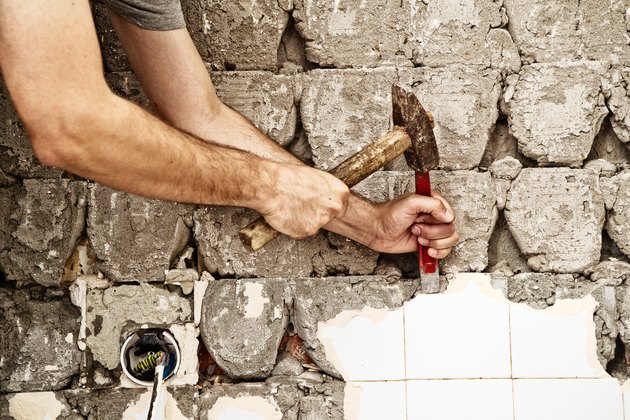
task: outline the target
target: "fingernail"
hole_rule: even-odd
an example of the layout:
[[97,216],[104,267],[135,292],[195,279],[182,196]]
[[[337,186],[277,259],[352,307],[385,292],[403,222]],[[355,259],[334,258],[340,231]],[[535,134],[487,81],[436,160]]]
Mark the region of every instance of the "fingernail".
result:
[[417,236],[419,236],[421,234],[422,230],[419,226],[414,226],[412,229],[412,233]]
[[430,256],[434,258],[438,257],[437,256],[437,251],[435,249],[431,248],[427,251],[429,255]]
[[419,236],[418,241],[421,245],[426,246],[429,244],[429,240],[425,238],[420,237]]
[[454,215],[452,211],[448,210],[446,210],[445,212],[445,216],[446,215],[448,219],[453,219],[454,217]]

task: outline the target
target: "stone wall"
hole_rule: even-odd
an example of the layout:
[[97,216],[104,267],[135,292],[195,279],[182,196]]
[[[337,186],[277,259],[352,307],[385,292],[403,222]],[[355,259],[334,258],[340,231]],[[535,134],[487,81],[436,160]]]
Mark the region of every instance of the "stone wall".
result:
[[[441,166],[433,175],[435,185],[455,207],[461,240],[442,265],[442,288],[454,272],[489,272],[509,299],[542,308],[558,299],[593,294],[600,304],[595,314],[600,360],[614,376],[627,377],[626,362],[630,347],[630,0],[599,2],[485,0],[377,1],[227,1],[183,0],[188,29],[213,78],[219,96],[282,145],[318,168],[329,169],[391,128],[391,84],[410,86],[435,118]],[[148,397],[122,378],[118,355],[122,337],[137,328],[159,326],[169,329],[181,345],[184,363],[171,384],[169,404],[184,418],[206,418],[223,397],[249,396],[276,407],[286,419],[343,418],[343,388],[340,376],[327,359],[317,338],[318,323],[331,319],[345,309],[397,307],[417,293],[418,283],[414,256],[384,256],[326,231],[300,242],[283,237],[254,255],[243,249],[236,232],[257,215],[244,209],[180,205],[137,197],[38,164],[4,86],[0,88],[0,330],[0,417],[18,417],[27,407],[47,405],[56,418],[120,418],[139,409]],[[148,104],[102,8],[94,6],[108,84],[117,94],[143,104]],[[402,158],[358,185],[354,191],[374,201],[385,201],[410,191],[414,182]]]

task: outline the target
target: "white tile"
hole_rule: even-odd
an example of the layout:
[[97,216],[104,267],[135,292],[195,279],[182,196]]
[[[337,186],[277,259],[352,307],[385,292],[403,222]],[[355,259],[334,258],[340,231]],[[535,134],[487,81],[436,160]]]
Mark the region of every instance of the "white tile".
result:
[[626,420],[630,420],[630,380],[626,380],[623,385],[622,388],[622,392],[624,408],[624,412],[625,418]]
[[468,379],[458,380],[417,380],[407,382],[408,420],[512,420],[513,413],[512,381],[508,379],[480,379],[474,380]]
[[597,357],[597,348],[593,315],[597,303],[590,295],[582,299],[576,300],[571,299],[559,300],[552,306],[544,310],[537,310],[521,303],[510,303],[512,353],[512,370],[514,378],[605,378],[609,377]]
[[615,379],[522,379],[514,381],[514,402],[515,420],[624,420],[623,410],[621,388]]
[[401,380],[405,378],[404,359],[404,337],[402,308],[394,310],[367,308],[357,311],[345,311],[329,321],[319,323],[317,336],[323,346],[327,359],[341,373],[345,381],[386,380]]
[[347,382],[344,391],[344,420],[406,420],[406,395],[405,391],[406,387],[404,381],[397,381],[393,382]]
[[446,294],[422,295],[405,304],[406,367],[408,379],[459,378],[511,378],[509,342],[509,304],[500,291],[491,288],[489,276],[481,274],[459,274],[450,283]]

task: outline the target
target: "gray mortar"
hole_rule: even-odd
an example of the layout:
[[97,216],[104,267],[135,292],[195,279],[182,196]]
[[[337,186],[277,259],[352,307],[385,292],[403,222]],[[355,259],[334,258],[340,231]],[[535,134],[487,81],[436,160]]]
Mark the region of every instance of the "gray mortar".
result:
[[63,389],[70,386],[73,378],[78,375],[81,355],[76,343],[79,334],[80,316],[79,311],[71,305],[67,297],[63,297],[42,302],[42,296],[35,291],[32,295],[28,289],[11,291],[0,287],[0,360],[0,392],[46,391]]
[[292,298],[289,283],[283,279],[271,279],[257,280],[251,279],[235,280],[228,279],[209,282],[203,301],[200,329],[207,350],[220,367],[233,378],[246,379],[258,379],[267,377],[275,365],[279,345],[289,321],[289,308]]
[[604,199],[599,187],[599,179],[596,173],[586,170],[573,170],[566,168],[555,168],[551,169],[523,169],[512,185],[508,194],[505,215],[508,225],[519,247],[528,260],[528,264],[534,271],[557,272],[561,273],[590,272],[599,261],[601,245],[601,232],[605,217]]
[[411,297],[418,287],[420,281],[400,281],[388,282],[386,277],[372,276],[366,277],[343,277],[316,279],[296,279],[292,318],[296,333],[304,340],[306,350],[321,369],[332,376],[341,377],[327,359],[317,335],[319,322],[325,322],[335,317],[344,310],[361,309],[366,306],[378,309],[383,308],[398,308]]
[[84,227],[87,183],[65,179],[33,180],[28,179],[20,183],[0,190],[0,263],[8,280],[25,281],[34,281],[45,286],[58,286],[64,273],[65,262],[72,253]]
[[591,150],[593,142],[608,111],[605,105],[602,89],[602,78],[606,69],[602,63],[565,63],[533,64],[522,69],[515,85],[507,90],[505,99],[509,107],[508,112],[510,131],[518,140],[520,150],[525,156],[537,160],[539,164],[546,165],[555,164],[575,167],[580,166]]
[[169,269],[175,258],[188,242],[190,233],[187,225],[191,224],[191,206],[141,197],[128,193],[120,192],[98,184],[90,185],[87,235],[97,260],[96,267],[109,278],[116,281],[165,281],[165,271]]

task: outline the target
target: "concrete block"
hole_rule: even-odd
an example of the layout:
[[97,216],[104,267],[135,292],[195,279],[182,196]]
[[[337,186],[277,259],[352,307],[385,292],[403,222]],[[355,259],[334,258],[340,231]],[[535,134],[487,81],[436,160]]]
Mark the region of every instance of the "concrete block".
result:
[[209,282],[203,302],[200,329],[205,345],[212,357],[225,372],[232,377],[242,379],[254,379],[266,377],[274,367],[280,343],[288,323],[288,307],[292,301],[291,292],[287,281],[283,279],[267,279],[261,280],[249,279],[237,280],[228,279]]
[[499,72],[485,68],[465,66],[452,66],[438,69],[421,68],[410,70],[400,70],[400,84],[413,86],[413,91],[418,97],[426,110],[434,116],[436,125],[434,131],[440,156],[440,168],[449,170],[460,169],[472,169],[479,165],[494,128],[498,115],[497,103],[501,93],[501,82]]
[[551,64],[535,64],[523,68],[512,96],[508,99],[511,92],[505,94],[509,105],[509,119],[510,131],[518,140],[520,149],[524,155],[536,160],[541,164],[556,164],[568,166],[580,166],[589,153],[594,140],[608,111],[605,105],[601,84],[601,63],[555,63]]
[[630,149],[630,67],[625,67],[620,69],[613,69],[611,76],[611,87],[610,98],[608,98],[607,105],[611,112],[610,120],[613,130],[620,140]]
[[192,206],[141,197],[128,193],[120,192],[98,184],[91,184],[89,191],[88,226],[87,234],[97,260],[96,267],[109,278],[115,281],[164,281],[166,271],[187,242],[190,234],[187,224],[191,224]]
[[381,1],[370,0],[366,1],[327,2],[320,0],[295,0],[293,16],[296,21],[296,28],[306,42],[306,56],[308,60],[324,67],[344,68],[349,67],[375,67],[393,65],[411,65],[411,50],[406,44],[408,30],[404,23],[408,18],[410,12],[404,9],[400,1],[391,0]]
[[297,110],[295,105],[294,78],[290,76],[275,75],[269,72],[213,72],[212,77],[218,96],[223,102],[249,119],[254,125],[281,145],[285,146],[293,140],[295,134],[297,119]]
[[146,324],[166,326],[173,324],[183,324],[192,322],[192,306],[189,300],[181,297],[175,292],[171,293],[161,288],[151,286],[145,282],[138,285],[125,285],[100,289],[91,289],[87,291],[86,319],[87,333],[86,344],[93,356],[93,360],[108,369],[115,369],[119,364],[120,347],[125,337],[122,336],[124,328]]
[[583,59],[608,61],[614,63],[626,63],[630,56],[630,48],[627,41],[627,30],[628,20],[627,13],[628,3],[623,1],[615,1],[603,3],[596,0],[589,0],[577,2],[549,2],[541,0],[526,3],[515,0],[506,0],[504,4],[509,20],[510,32],[520,51],[524,61],[528,63],[537,62],[569,61]]
[[189,30],[202,57],[215,70],[276,70],[278,66],[277,56],[280,42],[288,21],[288,7],[275,0],[265,0],[254,2],[241,0],[235,1],[216,1],[205,0],[198,2],[187,1],[184,10]]
[[618,188],[616,199],[608,215],[606,223],[606,229],[609,235],[615,242],[621,251],[626,255],[630,256],[630,171],[624,171],[616,176],[613,180]]
[[33,154],[28,137],[25,131],[21,121],[13,105],[7,89],[0,79],[0,168],[5,174],[19,177],[30,178],[61,178],[63,171],[59,169],[44,166],[40,164]]
[[0,263],[8,280],[28,281],[32,280],[45,286],[59,285],[64,273],[64,264],[73,251],[84,226],[87,188],[85,183],[66,179],[54,180],[28,179],[20,183],[0,190]]
[[449,172],[435,170],[432,174],[432,187],[438,190],[451,205],[456,213],[455,225],[460,237],[459,243],[455,245],[450,255],[441,261],[440,271],[445,273],[475,271],[482,271],[488,265],[488,243],[498,216],[494,183],[489,172],[459,171]]
[[497,68],[509,73],[518,72],[521,63],[518,50],[509,33],[504,28],[508,23],[502,3],[489,0],[467,0],[463,1],[441,0],[436,2],[404,2],[410,13],[409,36],[414,64],[432,67],[439,67],[455,64],[478,65]]
[[49,297],[44,300],[44,292],[35,288],[18,290],[0,288],[0,331],[0,393],[13,392],[48,391],[63,389],[70,386],[72,380],[79,372],[81,353],[77,346],[80,324],[80,313],[66,297]]
[[419,285],[419,281],[402,281],[388,282],[386,277],[372,276],[368,277],[340,277],[316,279],[295,279],[295,286],[293,322],[297,334],[304,340],[306,350],[321,369],[332,376],[341,377],[327,358],[322,344],[317,337],[319,325],[335,317],[344,310],[361,309],[366,306],[377,309],[388,308],[393,309],[399,307],[412,296]]
[[391,103],[391,85],[397,81],[397,74],[394,68],[372,70],[368,69],[360,70],[316,70],[309,73],[304,79],[304,88],[300,102],[302,122],[312,149],[314,163],[318,168],[330,169],[389,131],[392,112]]
[[523,169],[520,174],[513,182],[506,201],[505,216],[510,230],[532,269],[539,271],[550,271],[562,273],[588,272],[599,262],[601,245],[601,235],[605,214],[604,200],[599,187],[599,179],[596,173],[586,170],[573,170],[566,168],[552,169]]
[[342,274],[370,274],[376,265],[377,253],[353,242],[348,241],[333,234],[322,232],[312,237],[297,241],[283,235],[253,254],[243,245],[238,236],[238,230],[246,225],[257,217],[256,213],[247,209],[223,207],[204,207],[195,211],[195,238],[198,244],[198,251],[207,270],[220,276],[255,277],[292,277],[309,276],[312,272],[323,276],[327,273]]

